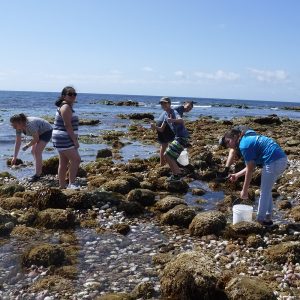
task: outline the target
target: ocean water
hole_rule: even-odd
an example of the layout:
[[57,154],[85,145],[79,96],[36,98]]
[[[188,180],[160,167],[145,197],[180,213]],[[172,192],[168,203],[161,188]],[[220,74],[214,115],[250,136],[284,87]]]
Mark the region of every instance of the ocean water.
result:
[[[101,94],[79,93],[74,108],[79,117],[83,119],[98,119],[102,122],[95,126],[80,126],[80,135],[92,134],[98,135],[107,130],[125,130],[130,121],[118,118],[118,114],[141,113],[153,113],[156,118],[162,111],[158,103],[161,96],[118,95],[112,94]],[[19,177],[32,173],[33,169],[27,168],[24,170],[11,170],[6,165],[6,161],[13,153],[15,138],[15,132],[9,122],[9,118],[14,114],[23,112],[28,116],[33,116],[42,117],[47,116],[54,117],[56,109],[54,103],[60,93],[46,92],[30,92],[0,91],[0,172],[8,171]],[[222,119],[230,119],[235,117],[248,116],[262,116],[276,113],[280,117],[288,117],[294,119],[300,119],[300,112],[282,109],[285,107],[300,106],[300,103],[241,100],[227,99],[188,98],[182,97],[171,97],[173,106],[179,105],[186,100],[194,100],[194,109],[185,116],[188,120],[194,120],[202,116],[211,116]],[[120,151],[125,160],[133,158],[133,152],[135,157],[148,157],[157,152],[157,145],[141,145],[137,141],[125,147]],[[89,161],[94,159],[98,149],[107,147],[107,145],[81,144],[80,153],[83,161]],[[130,100],[139,102],[139,107],[127,106],[116,106],[101,104],[103,100],[119,101]],[[19,156],[22,160],[28,161],[32,161],[30,151],[24,152],[21,149]],[[54,149],[45,150],[43,157],[47,158],[58,154]],[[52,146],[51,142],[47,145]]]

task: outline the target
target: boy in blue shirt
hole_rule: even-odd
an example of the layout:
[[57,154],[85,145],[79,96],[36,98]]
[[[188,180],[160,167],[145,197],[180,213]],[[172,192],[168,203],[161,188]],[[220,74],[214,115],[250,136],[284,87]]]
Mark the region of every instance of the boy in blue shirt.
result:
[[173,174],[168,180],[171,181],[176,180],[180,180],[181,176],[181,171],[177,164],[177,159],[181,153],[188,143],[188,133],[184,125],[184,121],[176,110],[171,108],[171,100],[167,97],[163,97],[160,101],[160,103],[164,111],[164,112],[161,116],[162,126],[157,126],[156,124],[152,124],[151,126],[153,130],[157,130],[159,132],[163,132],[168,125],[174,134],[174,139],[167,148],[163,155],[164,158],[169,165]]
[[244,169],[234,174],[230,174],[228,178],[232,181],[236,181],[240,176],[245,176],[243,187],[240,196],[243,200],[248,198],[248,191],[253,172],[256,165],[262,165],[263,167],[261,177],[260,197],[259,197],[257,221],[263,225],[272,225],[272,211],[273,207],[272,194],[272,188],[279,176],[281,176],[287,166],[287,156],[277,143],[270,138],[262,135],[258,135],[252,130],[247,130],[243,136],[239,131],[233,129],[224,135],[224,142],[227,147],[232,148],[239,148],[246,165]]

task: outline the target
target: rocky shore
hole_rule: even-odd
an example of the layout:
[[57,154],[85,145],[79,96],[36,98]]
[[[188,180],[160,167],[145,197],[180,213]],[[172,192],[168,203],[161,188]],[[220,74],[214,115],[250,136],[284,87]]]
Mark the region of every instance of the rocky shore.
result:
[[[0,299],[7,299],[170,299],[175,300],[206,299],[300,299],[300,205],[300,159],[299,154],[300,144],[299,121],[279,118],[275,115],[257,118],[245,118],[222,121],[207,117],[186,123],[191,137],[191,146],[188,150],[191,163],[183,169],[186,176],[179,182],[166,182],[171,170],[167,167],[160,167],[157,156],[144,159],[135,158],[125,162],[120,162],[120,151],[124,145],[122,139],[137,141],[147,144],[155,144],[156,134],[138,122],[144,118],[152,119],[150,114],[144,116],[128,115],[132,123],[125,132],[107,132],[102,136],[90,136],[98,143],[105,141],[111,148],[100,150],[94,161],[81,166],[77,180],[82,185],[79,191],[59,190],[56,174],[59,160],[54,157],[44,162],[43,171],[45,175],[41,181],[34,183],[20,182],[7,173],[0,173]],[[236,203],[242,182],[231,183],[216,180],[217,174],[223,168],[228,152],[218,146],[218,139],[225,131],[238,124],[247,125],[260,133],[275,138],[289,156],[289,167],[274,188],[275,224],[271,227],[263,227],[253,221],[231,225],[232,205]],[[225,196],[210,210],[201,196],[209,191],[221,191]],[[256,170],[252,183],[249,200],[242,203],[253,205],[259,192],[260,170]],[[186,199],[188,193],[199,197],[194,205],[188,205]],[[232,168],[239,171],[243,166],[243,161],[238,161]],[[197,186],[196,182],[204,182],[208,188]]]

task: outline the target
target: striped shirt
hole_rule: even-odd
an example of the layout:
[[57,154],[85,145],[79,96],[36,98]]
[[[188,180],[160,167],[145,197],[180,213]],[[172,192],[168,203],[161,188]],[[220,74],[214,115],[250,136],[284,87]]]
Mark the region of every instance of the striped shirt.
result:
[[[52,137],[53,146],[59,150],[64,150],[74,148],[74,144],[67,131],[65,127],[63,118],[62,117],[60,112],[60,108],[58,108],[56,112]],[[77,115],[75,114],[73,110],[71,111],[73,112],[71,122],[74,133],[74,134],[78,134],[79,119]]]
[[50,123],[45,120],[41,118],[35,117],[27,117],[26,125],[26,129],[24,131],[22,130],[16,130],[16,135],[21,136],[23,132],[25,135],[32,136],[36,133],[38,133],[39,136],[43,134],[48,131],[52,130],[52,127]]

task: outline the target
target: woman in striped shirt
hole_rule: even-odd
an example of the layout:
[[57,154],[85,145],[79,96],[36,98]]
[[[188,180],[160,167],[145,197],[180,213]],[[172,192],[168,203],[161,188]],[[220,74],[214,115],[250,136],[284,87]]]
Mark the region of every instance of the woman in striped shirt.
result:
[[32,147],[32,152],[35,162],[35,174],[30,179],[31,183],[32,182],[39,180],[42,172],[42,153],[46,145],[50,141],[52,134],[52,127],[49,122],[43,119],[35,117],[26,117],[23,113],[14,115],[10,118],[10,122],[13,128],[16,129],[16,139],[13,158],[11,162],[12,166],[16,163],[17,157],[20,149],[21,143],[21,139],[22,133],[29,136],[34,138],[21,149],[25,151],[30,147]]
[[78,150],[79,146],[78,137],[78,130],[79,120],[73,109],[73,105],[75,101],[77,94],[73,87],[67,86],[62,90],[61,95],[55,104],[58,106],[55,118],[54,127],[52,138],[53,143],[59,154],[59,166],[58,170],[59,184],[60,188],[66,188],[66,183],[65,179],[69,163],[69,183],[67,187],[69,189],[80,189],[75,183],[76,177],[81,159]]

